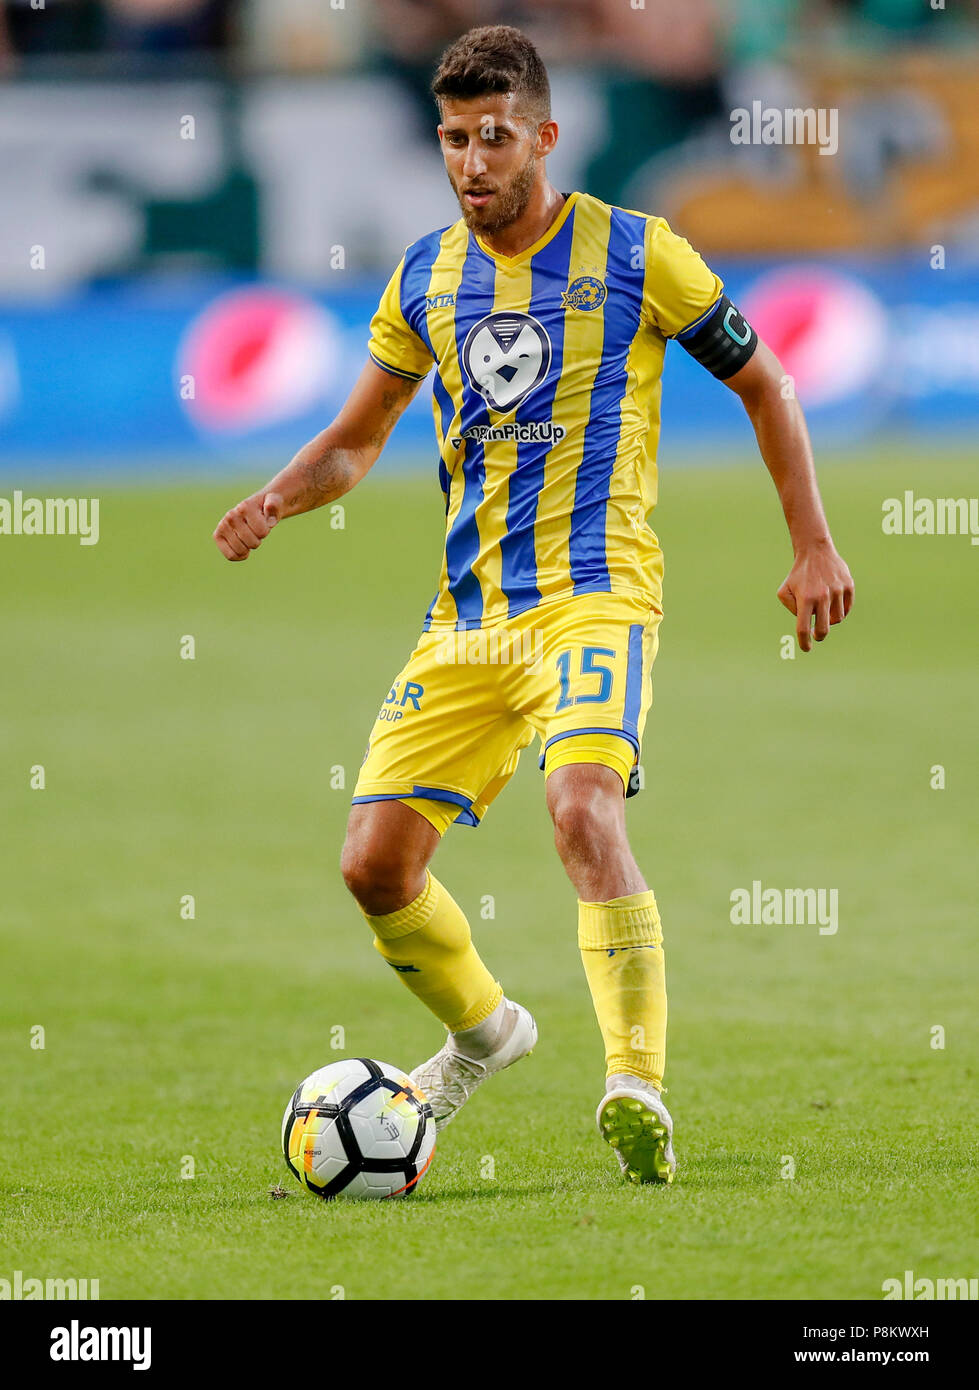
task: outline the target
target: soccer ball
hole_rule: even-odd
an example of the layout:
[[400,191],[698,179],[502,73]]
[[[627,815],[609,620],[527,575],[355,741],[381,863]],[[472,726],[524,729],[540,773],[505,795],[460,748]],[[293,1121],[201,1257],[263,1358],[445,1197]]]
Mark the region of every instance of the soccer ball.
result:
[[285,1110],[282,1127],[282,1147],[289,1171],[310,1191],[326,1200],[337,1197],[380,1198],[411,1194],[429,1166],[435,1150],[435,1123],[427,1099],[398,1067],[362,1058],[338,1061],[316,1071],[300,1083]]

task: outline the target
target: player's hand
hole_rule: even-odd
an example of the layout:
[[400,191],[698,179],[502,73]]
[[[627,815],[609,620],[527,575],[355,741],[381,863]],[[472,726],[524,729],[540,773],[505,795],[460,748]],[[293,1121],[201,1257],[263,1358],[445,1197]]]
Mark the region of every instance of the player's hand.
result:
[[212,536],[222,554],[230,561],[246,560],[252,550],[256,550],[281,517],[283,505],[281,497],[274,493],[262,491],[243,500],[225,514]]
[[811,651],[813,637],[820,643],[828,634],[831,626],[841,623],[850,611],[854,595],[854,582],[847,565],[829,541],[799,552],[789,574],[778,591],[778,597],[784,606],[797,617],[796,630],[799,647],[805,652]]

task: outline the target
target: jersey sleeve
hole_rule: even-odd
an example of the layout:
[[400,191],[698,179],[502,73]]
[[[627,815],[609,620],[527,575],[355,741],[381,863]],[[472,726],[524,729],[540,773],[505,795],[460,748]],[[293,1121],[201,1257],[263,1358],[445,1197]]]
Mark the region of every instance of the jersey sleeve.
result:
[[431,352],[406,319],[402,302],[402,279],[404,264],[403,257],[384,292],[370,326],[369,354],[377,365],[391,374],[416,381],[423,379],[434,363]]
[[669,339],[691,327],[717,303],[723,290],[723,283],[688,242],[673,232],[663,218],[649,218],[646,232],[646,260],[644,290],[644,310],[651,324]]

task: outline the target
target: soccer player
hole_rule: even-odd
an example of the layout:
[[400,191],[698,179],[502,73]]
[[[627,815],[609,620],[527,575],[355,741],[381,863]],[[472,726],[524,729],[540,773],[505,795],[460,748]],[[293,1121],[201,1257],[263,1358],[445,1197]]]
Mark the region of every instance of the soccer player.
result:
[[380,708],[355,791],[342,858],[343,876],[372,930],[376,949],[448,1030],[444,1047],[412,1073],[443,1128],[483,1081],[532,1051],[538,1032],[529,1011],[507,998],[479,957],[463,912],[427,866],[449,824],[476,825],[514,772],[520,752],[538,735],[557,852],[578,895],[578,943],[605,1048],[607,1080],[596,1121],[630,1181],[673,1181],[672,1119],[662,1099],[667,1011],[662,930],[656,900],[636,863],[625,830],[625,798],[634,793],[662,607],[662,553],[645,517],[655,503],[660,381],[667,340],[674,340],[742,399],[782,503],[795,558],[777,596],[795,616],[799,646],[809,652],[851,608],[853,579],[833,544],[820,500],[802,411],[781,393],[782,370],[696,251],[659,217],[612,207],[581,191],[563,194],[547,178],[546,161],[558,138],[546,71],[533,45],[517,28],[497,26],[472,29],[446,51],[433,83],[442,153],[463,216],[406,249],[372,322],[368,361],[338,417],[261,490],[228,511],[213,535],[228,560],[245,560],[279,521],[335,501],[364,477],[431,368],[447,532],[438,585],[419,640]]

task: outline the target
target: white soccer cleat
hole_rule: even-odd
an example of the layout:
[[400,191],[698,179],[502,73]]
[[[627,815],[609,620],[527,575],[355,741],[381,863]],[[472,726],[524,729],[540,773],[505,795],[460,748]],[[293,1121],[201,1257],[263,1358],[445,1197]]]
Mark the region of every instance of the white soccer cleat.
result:
[[676,1161],[672,1143],[673,1121],[657,1089],[649,1082],[628,1074],[614,1074],[608,1078],[606,1093],[598,1108],[596,1119],[600,1133],[616,1152],[623,1175],[635,1183],[653,1182],[672,1183],[675,1175]]
[[466,1035],[450,1035],[441,1050],[410,1073],[410,1079],[423,1093],[431,1106],[437,1133],[445,1127],[488,1077],[504,1069],[531,1052],[537,1042],[537,1027],[532,1015],[522,1006],[504,998],[500,1005],[499,1026],[491,1049],[476,1058],[459,1049],[457,1038],[463,1037],[467,1051],[481,1051],[472,1035],[477,1034],[477,1029],[467,1030]]

